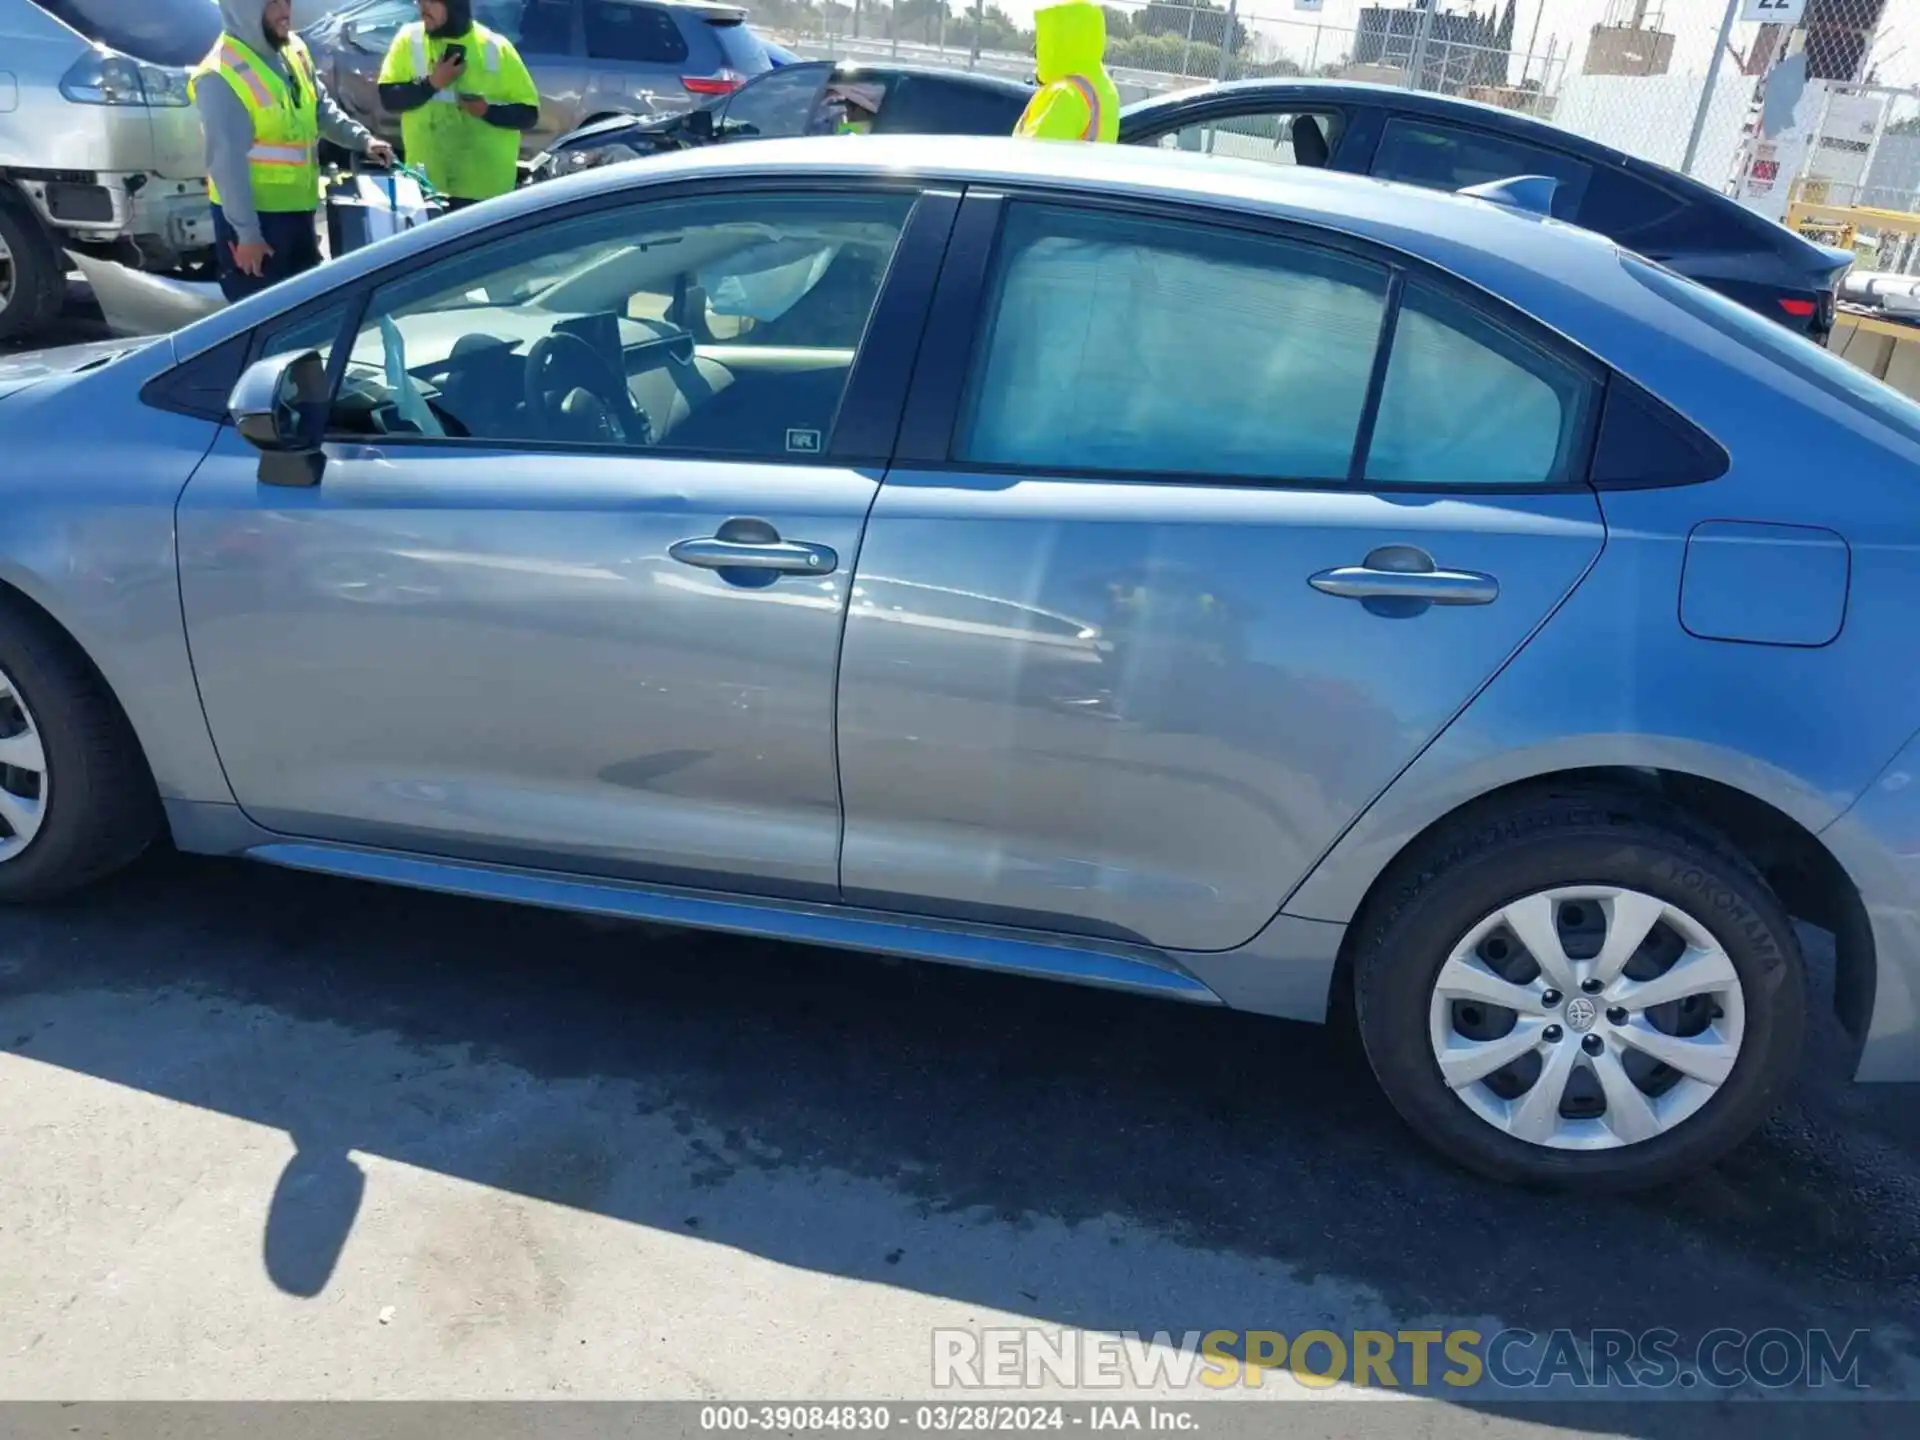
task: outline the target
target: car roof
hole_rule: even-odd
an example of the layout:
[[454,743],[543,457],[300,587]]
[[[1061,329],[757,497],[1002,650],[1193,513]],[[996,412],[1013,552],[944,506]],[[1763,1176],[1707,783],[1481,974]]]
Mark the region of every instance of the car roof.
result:
[[1321,103],[1375,104],[1452,115],[1459,119],[1469,115],[1482,124],[1512,123],[1515,129],[1569,136],[1573,134],[1518,111],[1449,94],[1411,89],[1379,83],[1316,77],[1293,76],[1199,83],[1171,92],[1154,95],[1122,107],[1125,115],[1192,101],[1203,96],[1258,97],[1303,95]]
[[1813,242],[1739,204],[1730,196],[1686,174],[1529,115],[1506,108],[1443,93],[1413,90],[1378,83],[1309,77],[1281,77],[1204,84],[1135,102],[1122,109],[1122,127],[1149,121],[1154,116],[1209,102],[1260,101],[1277,104],[1371,105],[1475,127],[1632,174],[1714,214],[1719,222],[1737,227],[1774,252],[1792,256],[1797,263],[1819,262],[1825,253]]

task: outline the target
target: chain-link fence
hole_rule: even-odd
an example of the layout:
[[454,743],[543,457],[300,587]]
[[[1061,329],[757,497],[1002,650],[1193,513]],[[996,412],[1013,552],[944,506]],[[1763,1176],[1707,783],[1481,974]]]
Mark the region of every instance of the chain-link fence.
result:
[[[1440,92],[1524,112],[1614,147],[1684,171],[1781,221],[1800,203],[1920,207],[1920,0],[1326,0],[1109,0],[1107,64],[1126,100],[1219,80],[1293,76],[1332,77]],[[943,64],[1028,78],[1033,68],[1033,0],[749,0],[757,23],[805,53]]]
[[[1571,42],[1534,35],[1538,50],[1515,38],[1516,10],[1530,0],[1502,0],[1489,11],[1487,5],[1358,4],[1355,0],[1246,0],[1114,0],[1104,5],[1108,23],[1107,66],[1127,99],[1218,80],[1295,76],[1337,77],[1444,91],[1532,112],[1566,66]],[[962,65],[1025,77],[1033,69],[1031,21],[1017,18],[997,4],[934,0],[755,0],[754,12],[763,25],[804,49],[826,49],[849,58],[876,56]]]

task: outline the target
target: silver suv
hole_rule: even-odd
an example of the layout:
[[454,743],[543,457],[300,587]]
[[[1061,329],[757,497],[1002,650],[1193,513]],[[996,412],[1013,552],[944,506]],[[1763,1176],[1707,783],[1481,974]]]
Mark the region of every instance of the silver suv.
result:
[[[531,159],[556,138],[584,121],[615,115],[680,110],[727,93],[774,66],[766,47],[748,24],[741,5],[697,0],[475,0],[475,19],[507,37],[521,53],[539,90],[541,115],[538,125],[524,137],[523,157]],[[301,30],[335,99],[354,118],[398,145],[400,122],[380,105],[376,82],[381,63],[399,29],[417,17],[415,0],[356,0]]]
[[67,264],[62,249],[91,251],[149,270],[178,270],[210,259],[212,239],[200,127],[187,95],[187,70],[208,51],[220,30],[216,0],[0,0],[0,341],[23,338],[44,326],[61,308]]

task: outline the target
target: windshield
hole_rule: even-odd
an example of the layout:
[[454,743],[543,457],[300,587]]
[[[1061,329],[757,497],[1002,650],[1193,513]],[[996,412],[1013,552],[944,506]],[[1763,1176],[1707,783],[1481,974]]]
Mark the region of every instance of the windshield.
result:
[[42,9],[90,41],[150,64],[179,67],[194,65],[208,54],[221,30],[218,0],[33,0]]
[[1631,276],[1698,319],[1761,354],[1828,395],[1898,431],[1905,438],[1920,443],[1920,405],[1824,347],[1707,288],[1631,253],[1622,252],[1620,260]]

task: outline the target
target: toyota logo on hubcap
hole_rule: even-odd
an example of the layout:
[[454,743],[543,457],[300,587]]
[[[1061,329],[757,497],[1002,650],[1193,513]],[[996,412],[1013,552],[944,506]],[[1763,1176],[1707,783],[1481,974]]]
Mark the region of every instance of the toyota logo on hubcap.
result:
[[1590,1029],[1595,1022],[1598,1013],[1597,1008],[1591,1000],[1583,997],[1576,997],[1568,1003],[1565,1009],[1565,1020],[1569,1027],[1577,1032],[1584,1032]]

